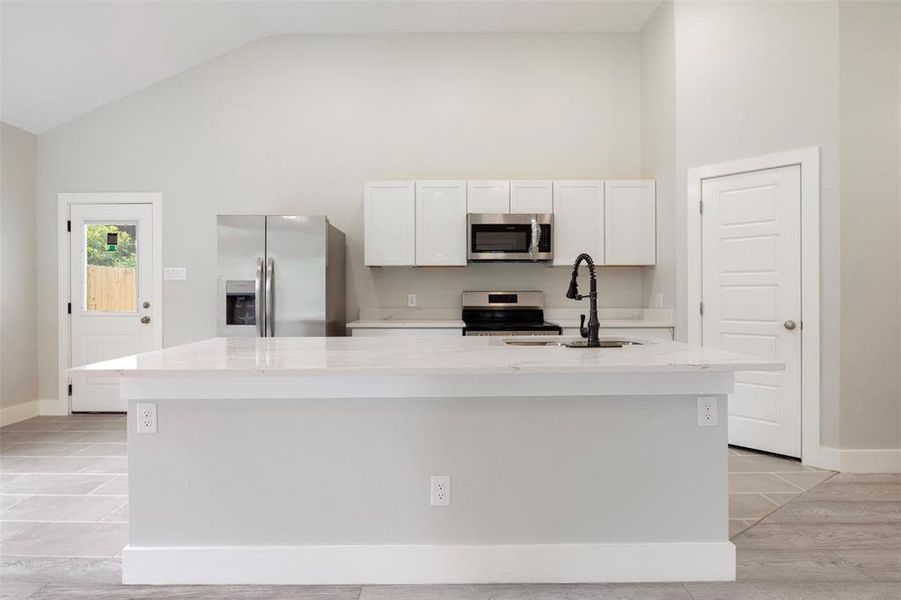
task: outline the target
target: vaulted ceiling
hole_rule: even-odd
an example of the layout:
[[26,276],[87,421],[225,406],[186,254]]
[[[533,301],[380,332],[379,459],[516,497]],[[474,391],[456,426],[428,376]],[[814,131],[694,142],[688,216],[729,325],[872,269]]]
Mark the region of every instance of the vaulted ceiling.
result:
[[2,90],[0,94],[0,120],[38,134],[131,93],[263,37],[288,33],[558,32],[638,32],[656,7],[660,0],[603,1],[599,0],[498,0],[240,1],[197,0],[181,1],[66,1],[6,0],[2,3]]

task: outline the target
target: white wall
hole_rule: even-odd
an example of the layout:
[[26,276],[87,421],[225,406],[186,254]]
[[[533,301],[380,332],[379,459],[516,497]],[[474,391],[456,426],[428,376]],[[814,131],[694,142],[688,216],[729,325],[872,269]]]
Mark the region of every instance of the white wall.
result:
[[36,139],[34,135],[0,122],[0,425],[37,415],[37,399],[36,288]]
[[663,306],[672,309],[676,304],[676,197],[676,104],[674,11],[672,2],[662,2],[641,31],[640,35],[641,71],[641,166],[642,178],[657,179],[657,266],[644,270],[643,306],[651,306],[656,293],[663,294]]
[[[172,345],[215,335],[215,214],[220,213],[324,213],[348,235],[349,315],[353,319],[359,307],[405,307],[407,293],[418,293],[421,306],[458,308],[460,290],[496,287],[544,289],[550,306],[571,306],[564,297],[569,269],[526,265],[481,265],[467,268],[369,269],[362,266],[362,183],[369,178],[633,178],[639,176],[639,34],[451,34],[443,35],[285,36],[263,40],[139,92],[41,135],[38,142],[38,221],[55,223],[57,194],[66,191],[161,191],[164,197],[164,264],[188,267],[189,280],[165,283],[164,343]],[[56,397],[57,292],[55,235],[46,237],[39,248],[40,398]],[[601,303],[605,306],[641,305],[641,269],[605,269],[601,276]]]
[[901,448],[901,389],[899,385],[899,334],[901,326],[901,248],[899,244],[901,203],[901,56],[901,4],[885,2],[855,2],[839,4],[840,28],[841,122],[841,262],[842,270],[841,293],[841,379],[840,444],[842,448]]
[[[837,446],[839,425],[840,251],[838,8],[836,2],[676,2],[675,7],[677,183],[677,217],[675,225],[680,249],[685,245],[686,176],[689,168],[757,155],[813,146],[821,148],[821,203],[822,393],[822,443]],[[677,335],[684,335],[686,302],[684,253],[677,267],[678,300]]]

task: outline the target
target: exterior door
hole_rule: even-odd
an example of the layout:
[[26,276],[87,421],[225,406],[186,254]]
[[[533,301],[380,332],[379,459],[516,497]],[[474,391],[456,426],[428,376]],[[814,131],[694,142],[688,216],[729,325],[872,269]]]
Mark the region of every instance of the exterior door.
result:
[[785,362],[786,370],[778,372],[740,372],[736,374],[735,392],[729,398],[729,440],[731,444],[797,457],[801,454],[801,301],[800,166],[790,166],[704,180],[702,184],[702,318],[703,344]]
[[[73,204],[71,210],[70,255],[70,345],[71,366],[77,366],[147,351],[154,349],[154,310],[157,300],[152,297],[153,248],[152,209],[151,204]],[[72,412],[117,412],[126,410],[126,404],[119,399],[118,378],[76,377],[72,382]]]

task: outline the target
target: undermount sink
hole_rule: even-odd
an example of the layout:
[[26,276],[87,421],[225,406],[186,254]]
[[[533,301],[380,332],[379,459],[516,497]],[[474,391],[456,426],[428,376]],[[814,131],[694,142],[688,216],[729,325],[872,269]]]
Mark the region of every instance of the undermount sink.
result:
[[[531,340],[508,339],[503,341],[508,345],[526,347],[545,347],[549,346],[554,347],[587,348],[587,340],[563,341]],[[602,339],[600,342],[600,348],[619,348],[636,345],[643,345],[639,342],[622,339]]]

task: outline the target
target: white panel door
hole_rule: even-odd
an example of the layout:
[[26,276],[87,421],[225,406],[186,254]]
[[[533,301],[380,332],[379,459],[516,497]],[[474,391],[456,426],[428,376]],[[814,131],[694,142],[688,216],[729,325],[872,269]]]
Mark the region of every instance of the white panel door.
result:
[[552,239],[554,255],[553,264],[557,266],[572,266],[579,253],[589,253],[596,264],[604,264],[604,229],[603,225],[604,207],[604,181],[555,181],[553,189],[553,209],[554,219]]
[[364,262],[366,266],[411,266],[415,264],[415,208],[414,185],[413,181],[373,181],[365,183],[364,198]]
[[605,257],[604,265],[655,265],[656,258],[656,186],[654,181],[642,180],[615,180],[605,182],[605,195],[604,199]]
[[416,186],[416,266],[466,266],[466,181],[417,181]]
[[496,180],[492,181],[467,181],[467,212],[475,214],[482,213],[510,213],[510,189],[508,181]]
[[553,212],[553,182],[549,180],[519,180],[510,182],[511,195],[510,202],[510,212],[521,214],[548,214]]
[[801,347],[800,166],[793,166],[705,180],[702,185],[702,257],[703,344],[785,362],[786,370],[777,372],[740,372],[736,374],[735,392],[729,397],[729,441],[733,444],[798,457],[801,449]]
[[[70,261],[71,303],[70,334],[71,366],[77,366],[154,350],[154,310],[158,300],[152,296],[153,251],[152,208],[150,204],[77,204],[71,206]],[[79,377],[72,379],[72,412],[118,412],[127,410],[127,403],[119,399],[118,378],[96,376]]]

